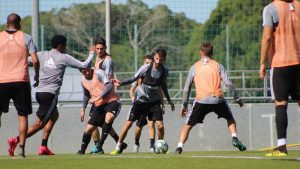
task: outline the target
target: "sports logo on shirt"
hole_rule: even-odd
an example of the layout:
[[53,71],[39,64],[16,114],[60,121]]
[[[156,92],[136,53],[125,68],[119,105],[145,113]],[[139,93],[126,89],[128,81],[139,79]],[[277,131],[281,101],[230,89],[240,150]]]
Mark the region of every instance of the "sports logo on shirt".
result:
[[44,68],[45,67],[52,69],[55,69],[56,67],[56,66],[52,58],[48,59],[44,64]]

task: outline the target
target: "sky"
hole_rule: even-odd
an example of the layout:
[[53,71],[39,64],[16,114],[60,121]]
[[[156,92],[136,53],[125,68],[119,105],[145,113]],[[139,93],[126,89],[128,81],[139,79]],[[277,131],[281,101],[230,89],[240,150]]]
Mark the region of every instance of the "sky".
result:
[[[205,22],[208,18],[212,10],[216,7],[218,0],[141,0],[145,3],[151,8],[152,8],[160,4],[164,4],[168,6],[171,11],[176,12],[185,13],[187,17],[195,20],[201,23]],[[6,19],[7,15],[13,12],[18,13],[22,18],[26,16],[31,15],[32,7],[32,0],[0,0],[0,24],[6,23]],[[68,7],[75,3],[89,3],[87,2],[98,3],[104,0],[39,0],[40,11],[48,11],[54,8],[59,9],[63,7]],[[111,0],[111,3],[116,4],[121,4],[119,3],[125,4],[127,0]]]

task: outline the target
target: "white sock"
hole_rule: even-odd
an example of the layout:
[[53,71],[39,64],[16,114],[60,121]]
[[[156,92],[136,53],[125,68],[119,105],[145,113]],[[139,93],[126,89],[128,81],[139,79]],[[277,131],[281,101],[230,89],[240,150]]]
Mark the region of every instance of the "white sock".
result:
[[122,143],[118,142],[115,149],[116,150],[120,151],[120,148]]
[[232,138],[233,137],[237,137],[237,133],[231,133]]
[[182,148],[183,147],[183,143],[178,143],[178,147]]
[[279,146],[286,145],[286,139],[284,138],[280,139],[277,140],[277,145]]

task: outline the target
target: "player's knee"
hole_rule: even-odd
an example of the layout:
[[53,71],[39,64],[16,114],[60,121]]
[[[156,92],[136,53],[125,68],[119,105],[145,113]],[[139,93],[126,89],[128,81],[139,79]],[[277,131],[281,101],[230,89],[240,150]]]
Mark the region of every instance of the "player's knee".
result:
[[112,123],[115,117],[115,115],[111,113],[107,113],[105,117],[105,122],[108,123]]
[[93,132],[95,128],[95,127],[91,125],[87,125],[85,130],[85,134],[86,133],[91,135]]
[[[285,100],[275,100],[275,103],[276,107],[279,106],[287,106],[287,101]],[[298,102],[299,104],[299,101]]]
[[127,129],[131,128],[131,127],[133,123],[132,121],[127,121],[125,125],[126,130]]

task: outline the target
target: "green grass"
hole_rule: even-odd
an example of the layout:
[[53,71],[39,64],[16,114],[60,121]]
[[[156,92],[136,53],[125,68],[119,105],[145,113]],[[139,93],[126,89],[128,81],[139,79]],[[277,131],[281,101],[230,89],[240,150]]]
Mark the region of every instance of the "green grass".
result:
[[198,168],[205,169],[300,169],[300,151],[289,151],[289,155],[287,157],[273,158],[268,158],[264,157],[265,152],[253,151],[242,152],[232,151],[211,151],[207,152],[201,151],[203,152],[185,152],[179,156],[172,153],[166,154],[161,154],[141,153],[137,154],[129,153],[113,156],[108,154],[100,155],[88,155],[80,156],[73,154],[61,154],[53,156],[45,156],[29,155],[24,159],[20,159],[16,157],[12,158],[8,156],[0,156],[0,169],[168,169],[194,169]]

